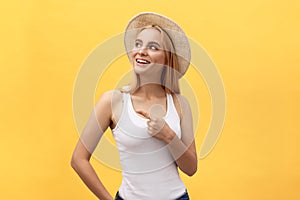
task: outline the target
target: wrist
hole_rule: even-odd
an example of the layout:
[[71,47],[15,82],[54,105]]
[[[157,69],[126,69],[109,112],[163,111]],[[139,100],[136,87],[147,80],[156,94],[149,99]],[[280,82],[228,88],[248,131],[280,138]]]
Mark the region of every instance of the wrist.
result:
[[175,136],[176,138],[176,134],[174,133],[175,132],[170,129],[168,129],[165,139],[165,143],[168,144],[174,139]]

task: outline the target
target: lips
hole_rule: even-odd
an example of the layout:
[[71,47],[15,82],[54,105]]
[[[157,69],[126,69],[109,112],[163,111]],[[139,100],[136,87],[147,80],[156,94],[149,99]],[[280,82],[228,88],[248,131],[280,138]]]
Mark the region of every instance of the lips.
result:
[[150,61],[149,61],[145,59],[143,59],[137,58],[136,61],[138,64],[150,64]]

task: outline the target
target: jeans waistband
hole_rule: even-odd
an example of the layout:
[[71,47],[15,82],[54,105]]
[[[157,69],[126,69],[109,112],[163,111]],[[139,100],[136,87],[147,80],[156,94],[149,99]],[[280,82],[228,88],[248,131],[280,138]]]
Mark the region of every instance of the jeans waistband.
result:
[[[190,200],[187,190],[186,190],[184,194],[175,200]],[[126,200],[124,199],[123,198],[119,196],[119,191],[117,191],[115,198],[115,200]]]

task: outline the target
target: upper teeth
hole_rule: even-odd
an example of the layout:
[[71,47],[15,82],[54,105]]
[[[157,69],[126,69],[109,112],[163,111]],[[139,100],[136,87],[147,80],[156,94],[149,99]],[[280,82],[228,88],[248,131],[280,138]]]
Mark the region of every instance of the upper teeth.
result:
[[137,62],[139,63],[146,64],[151,63],[145,60],[140,59],[136,59]]

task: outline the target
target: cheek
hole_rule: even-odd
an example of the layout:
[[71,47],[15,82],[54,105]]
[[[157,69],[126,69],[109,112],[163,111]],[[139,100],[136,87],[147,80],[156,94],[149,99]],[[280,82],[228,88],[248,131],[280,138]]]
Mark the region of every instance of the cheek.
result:
[[130,53],[131,57],[134,57],[136,55],[137,51],[133,49],[133,51],[132,49]]
[[160,53],[158,54],[153,55],[153,58],[155,58],[155,61],[158,63],[165,64],[165,55]]
[[137,53],[136,51],[132,51],[131,53],[130,51],[130,56],[132,60],[133,61]]

